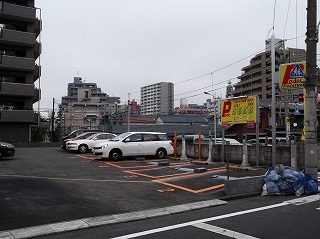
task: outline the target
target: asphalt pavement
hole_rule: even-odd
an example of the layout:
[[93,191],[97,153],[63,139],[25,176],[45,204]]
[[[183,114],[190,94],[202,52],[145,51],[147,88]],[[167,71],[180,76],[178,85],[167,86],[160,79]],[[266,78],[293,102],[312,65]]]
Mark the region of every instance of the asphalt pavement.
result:
[[[107,161],[101,161],[97,156],[67,152],[59,148],[17,148],[16,157],[0,160],[0,192],[1,196],[0,201],[0,238],[27,238],[45,234],[91,227],[160,216],[207,207],[219,206],[227,203],[224,197],[223,186],[223,180],[212,179],[214,174],[224,176],[228,173],[223,163],[197,164],[176,159],[166,159],[165,163],[154,158],[125,159],[117,162]],[[233,170],[229,172],[232,177],[240,177],[261,175],[267,170],[261,167],[254,170],[245,171]],[[195,169],[206,169],[195,174]]]

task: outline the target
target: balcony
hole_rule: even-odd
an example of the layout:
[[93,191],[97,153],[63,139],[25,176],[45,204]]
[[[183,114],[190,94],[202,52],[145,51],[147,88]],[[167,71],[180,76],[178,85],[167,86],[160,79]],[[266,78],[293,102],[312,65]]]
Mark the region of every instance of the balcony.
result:
[[34,58],[36,59],[40,56],[42,49],[42,44],[38,42],[35,42],[34,45],[33,49],[34,53]]
[[36,20],[36,8],[29,7],[12,4],[6,2],[0,1],[0,18],[11,20],[19,21],[23,21],[32,23],[33,22]]
[[35,44],[35,33],[24,32],[6,29],[2,29],[4,28],[0,29],[0,44],[14,44],[18,46],[22,46],[33,47]]
[[38,89],[34,89],[33,103],[35,103],[39,101],[41,97],[41,90]]
[[35,93],[35,89],[33,84],[24,84],[18,83],[4,82],[0,82],[0,96],[11,96],[13,95],[19,97],[19,96],[24,97],[34,97]]
[[11,122],[18,123],[16,122],[23,123],[28,123],[37,124],[38,120],[38,114],[36,113],[32,110],[4,110],[0,108],[0,122]]
[[42,30],[42,21],[38,19],[36,19],[34,23],[34,33],[36,34],[36,38],[37,38]]
[[24,71],[28,71],[33,72],[35,69],[35,59],[31,58],[20,57],[5,55],[0,54],[0,70],[11,70]]
[[35,69],[33,73],[33,78],[34,82],[38,80],[41,75],[41,66],[35,65]]

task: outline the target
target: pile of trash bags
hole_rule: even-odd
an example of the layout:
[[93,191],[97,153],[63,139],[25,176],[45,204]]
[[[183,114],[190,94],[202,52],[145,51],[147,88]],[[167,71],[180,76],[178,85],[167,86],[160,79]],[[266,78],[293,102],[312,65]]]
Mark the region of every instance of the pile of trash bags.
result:
[[261,196],[272,195],[294,195],[299,196],[303,194],[307,194],[309,195],[318,193],[319,191],[317,180],[313,178],[309,175],[303,172],[294,170],[288,166],[285,166],[281,164],[278,164],[273,166],[266,172],[265,177],[265,183],[263,186],[263,191]]

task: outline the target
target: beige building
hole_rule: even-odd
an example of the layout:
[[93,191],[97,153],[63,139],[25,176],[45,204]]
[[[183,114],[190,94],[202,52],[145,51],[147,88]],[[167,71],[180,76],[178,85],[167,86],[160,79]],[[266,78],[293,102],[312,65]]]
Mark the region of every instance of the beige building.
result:
[[[270,43],[270,39],[266,40],[266,45],[265,52],[256,55],[250,60],[250,64],[242,68],[242,74],[237,78],[241,81],[234,85],[233,88],[227,97],[230,96],[236,97],[245,95],[249,96],[258,95],[260,99],[265,100],[271,100],[272,93],[272,89],[271,82],[272,84],[271,71],[271,58]],[[306,60],[306,51],[303,49],[292,48],[288,48],[284,49],[283,41],[279,39],[274,40],[276,44],[275,55],[275,68],[276,74],[278,74],[280,64],[298,62]],[[300,89],[287,91],[276,86],[277,101],[281,100],[281,96],[296,93],[300,93],[303,91]],[[279,76],[277,79],[279,80]]]
[[62,97],[62,104],[61,104],[63,116],[63,127],[65,132],[69,132],[79,128],[83,128],[100,129],[104,131],[108,131],[108,127],[110,124],[109,120],[111,115],[118,110],[118,105],[120,102],[120,97],[110,97],[105,93],[101,91],[101,87],[99,89],[95,83],[87,83],[82,81],[81,77],[75,77],[74,82],[68,84],[68,96]]

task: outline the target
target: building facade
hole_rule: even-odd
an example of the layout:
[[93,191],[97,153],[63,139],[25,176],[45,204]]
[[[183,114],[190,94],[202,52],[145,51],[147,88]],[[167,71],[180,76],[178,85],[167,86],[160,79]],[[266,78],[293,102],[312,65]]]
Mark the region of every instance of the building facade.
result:
[[[242,68],[242,74],[237,78],[241,81],[234,85],[232,90],[228,92],[229,96],[237,97],[246,95],[249,96],[258,95],[260,99],[265,100],[271,100],[272,94],[272,89],[271,62],[271,58],[270,39],[266,40],[266,45],[265,52],[256,55],[250,60],[250,64]],[[275,68],[276,74],[279,70],[280,64],[297,62],[306,60],[306,51],[303,49],[290,48],[284,49],[283,41],[279,39],[275,39]],[[281,96],[288,95],[288,91],[276,87],[276,95]],[[297,93],[301,93],[303,89],[294,89],[289,92],[290,94]],[[277,97],[277,101],[281,101],[281,97]],[[277,79],[279,82],[279,76]]]
[[70,132],[77,129],[82,128],[100,129],[104,131],[109,131],[110,121],[111,116],[116,114],[118,110],[118,105],[120,102],[120,97],[111,97],[105,93],[98,87],[96,83],[89,83],[83,82],[81,77],[74,77],[74,82],[68,84],[68,91],[67,96],[62,97],[61,106],[61,111],[64,117],[63,118],[62,126],[64,133]]
[[174,105],[174,85],[173,83],[165,82],[161,82],[159,83],[158,83],[142,87],[141,88],[140,95],[141,99],[140,102],[140,106],[141,114],[144,115],[157,115],[161,114],[164,115],[171,114],[173,113]]
[[41,44],[40,40],[41,24],[41,19],[37,18],[37,15],[41,16],[40,10],[34,6],[34,0],[4,0],[0,2],[0,139],[5,141],[20,142],[26,142],[31,141],[31,127],[38,124],[39,120],[39,114],[34,112],[33,105],[40,100],[40,89],[35,87],[38,81],[40,87],[40,64]]

